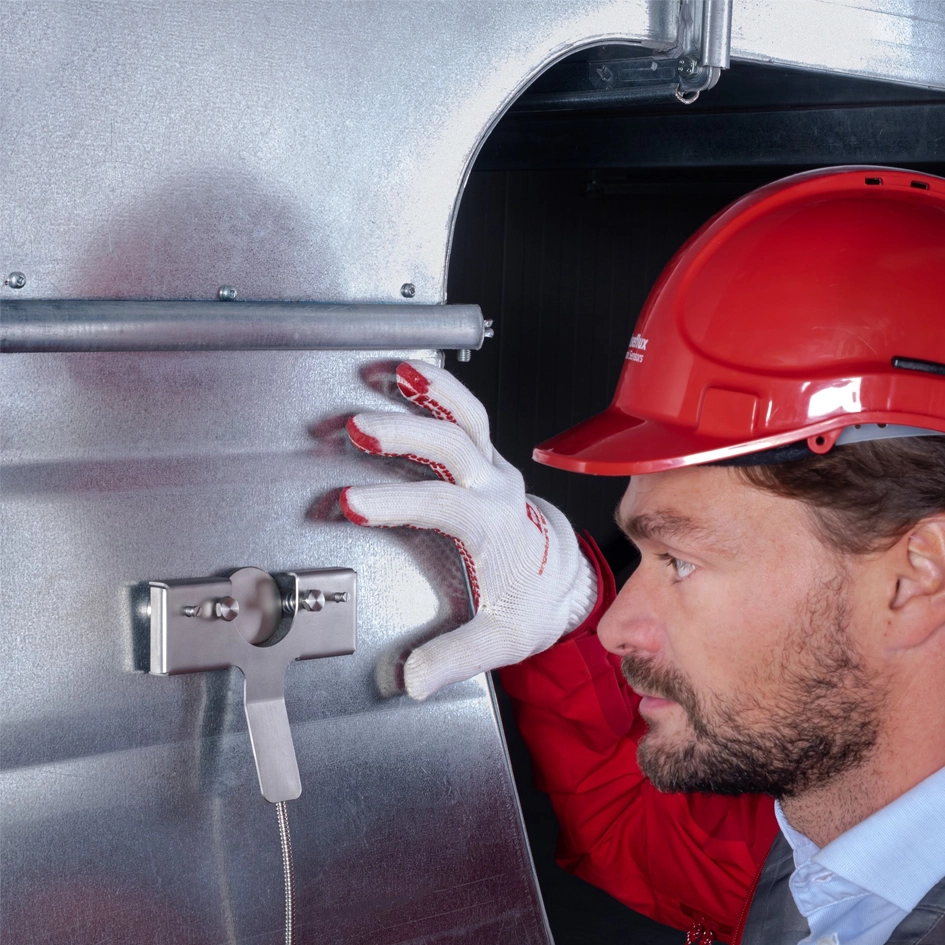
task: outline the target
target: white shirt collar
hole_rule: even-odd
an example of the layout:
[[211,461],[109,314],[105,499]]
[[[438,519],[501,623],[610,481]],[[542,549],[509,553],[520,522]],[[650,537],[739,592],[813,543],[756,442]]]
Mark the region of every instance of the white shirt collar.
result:
[[775,803],[775,814],[784,835],[794,852],[795,867],[799,869],[812,861],[867,892],[886,900],[909,913],[933,886],[945,876],[945,767],[822,848],[790,826],[779,803]]

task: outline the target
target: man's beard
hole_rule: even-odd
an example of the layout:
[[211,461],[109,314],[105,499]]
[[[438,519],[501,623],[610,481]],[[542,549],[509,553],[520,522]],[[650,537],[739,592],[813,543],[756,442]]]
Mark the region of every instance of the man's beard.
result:
[[712,693],[700,698],[686,678],[674,669],[658,667],[652,659],[629,655],[622,660],[622,670],[630,685],[646,693],[677,702],[686,714],[691,730],[688,738],[666,747],[655,743],[660,723],[655,721],[637,749],[640,768],[660,791],[728,794],[765,793],[780,799],[800,795],[861,764],[876,743],[885,691],[875,678],[864,669],[850,639],[843,595],[844,578],[839,574],[809,595],[799,621],[787,630],[770,690],[751,693],[742,691],[723,698]]

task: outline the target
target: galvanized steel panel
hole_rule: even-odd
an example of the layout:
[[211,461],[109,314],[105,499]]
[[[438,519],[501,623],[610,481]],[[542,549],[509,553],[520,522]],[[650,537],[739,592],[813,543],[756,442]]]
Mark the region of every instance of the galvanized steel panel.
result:
[[[441,302],[445,296],[445,270],[454,212],[470,163],[487,132],[517,94],[548,65],[577,48],[613,40],[667,50],[676,38],[677,3],[627,0],[525,3],[385,2],[135,2],[60,3],[53,0],[5,0],[2,34],[3,205],[0,209],[0,266],[27,274],[21,298],[211,298],[222,283],[235,285],[243,299],[313,299],[347,301],[397,301],[406,282],[416,286],[415,302]],[[839,3],[828,0],[734,0],[733,56],[944,88],[945,10],[934,0],[879,0]]]
[[[342,420],[357,409],[402,409],[390,389],[391,367],[404,352],[373,356],[335,352],[21,354],[0,356],[3,452],[2,665],[3,939],[12,943],[188,943],[277,941],[280,937],[282,880],[275,812],[259,793],[242,707],[242,679],[235,670],[164,678],[147,675],[147,638],[132,623],[133,588],[148,579],[206,576],[247,564],[271,570],[341,566],[359,571],[359,643],[356,655],[291,664],[287,674],[287,704],[301,770],[303,796],[288,805],[296,860],[300,943],[545,943],[549,940],[490,690],[482,676],[422,703],[380,695],[375,669],[417,635],[456,626],[470,613],[466,588],[452,543],[430,532],[360,529],[339,518],[337,495],[342,484],[427,476],[406,462],[364,457],[346,443]],[[435,360],[432,351],[404,353]]]
[[312,299],[338,301],[398,301],[404,283],[416,285],[415,302],[442,302],[453,215],[471,159],[491,125],[524,86],[549,64],[577,47],[622,38],[664,47],[675,37],[675,5],[608,0],[520,2],[261,2],[257,0],[63,3],[57,0],[4,0],[2,50],[3,201],[0,205],[0,265],[27,275],[20,298],[212,298],[221,284],[235,285],[242,299]]
[[[385,656],[419,633],[457,624],[468,612],[461,571],[449,544],[433,534],[359,530],[337,519],[337,491],[343,484],[419,475],[402,464],[355,456],[343,437],[341,418],[361,408],[396,409],[385,381],[394,357],[283,351],[0,356],[3,462],[2,660],[4,937],[13,942],[262,942],[279,938],[281,881],[274,811],[258,795],[236,673],[149,678],[130,614],[133,585],[152,578],[201,577],[246,564],[279,570],[345,565],[360,571],[360,646],[355,656],[293,665],[287,679],[288,707],[302,771],[303,796],[290,806],[299,878],[301,941],[375,943],[548,942],[490,691],[480,677],[422,704],[381,698],[373,674]],[[484,137],[515,96],[545,68],[577,48],[617,40],[668,50],[676,40],[676,3],[635,0],[561,0],[557,2],[204,2],[5,0],[0,38],[2,192],[0,207],[0,273],[25,272],[24,288],[0,288],[2,298],[210,299],[227,283],[244,299],[398,302],[409,282],[414,303],[442,303],[453,219],[468,169]],[[732,56],[944,88],[945,13],[933,1],[735,0]]]
[[731,57],[749,61],[775,63],[828,72],[834,72],[945,90],[945,5],[939,0],[734,0]]

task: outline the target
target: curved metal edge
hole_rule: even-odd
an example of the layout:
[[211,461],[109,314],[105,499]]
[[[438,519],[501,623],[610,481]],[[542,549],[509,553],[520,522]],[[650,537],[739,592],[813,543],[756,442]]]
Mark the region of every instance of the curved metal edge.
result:
[[480,152],[499,122],[533,82],[549,69],[569,56],[581,51],[603,45],[622,44],[659,51],[671,48],[672,44],[647,43],[646,37],[614,32],[587,36],[563,48],[555,48],[545,59],[522,76],[517,86],[499,103],[488,121],[482,127],[477,138],[467,155],[465,166],[456,194],[448,223],[449,228],[441,280],[445,298],[445,292],[456,223],[468,180]]
[[237,350],[376,350],[404,348],[479,349],[490,334],[478,305],[374,304],[340,304],[313,302],[272,302],[61,300],[4,300],[0,309],[0,353]]

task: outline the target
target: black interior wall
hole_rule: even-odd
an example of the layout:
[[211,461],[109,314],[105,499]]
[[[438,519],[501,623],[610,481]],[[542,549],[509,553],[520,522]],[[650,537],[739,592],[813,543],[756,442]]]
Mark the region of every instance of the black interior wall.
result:
[[[451,369],[487,404],[495,447],[524,473],[529,490],[558,504],[577,528],[586,528],[599,541],[615,572],[627,572],[635,562],[630,547],[613,523],[612,512],[626,484],[624,479],[575,475],[535,464],[530,458],[533,445],[603,408],[610,402],[637,314],[659,272],[686,238],[724,205],[764,180],[783,175],[777,172],[735,174],[702,171],[697,176],[659,171],[598,174],[582,170],[474,172],[467,187],[455,232],[448,290],[450,302],[476,302],[495,323],[496,336],[467,363],[450,362]],[[606,894],[560,870],[553,862],[557,825],[549,800],[533,789],[529,759],[501,690],[500,704],[539,881],[557,945],[634,945],[682,945],[686,935],[637,915]]]
[[[532,446],[609,405],[635,321],[649,290],[672,255],[699,226],[734,199],[764,183],[811,167],[835,164],[887,164],[945,175],[945,96],[943,92],[736,62],[715,87],[687,109],[673,102],[618,110],[548,111],[529,99],[529,93],[586,90],[588,70],[598,60],[638,54],[615,46],[581,52],[548,71],[506,115],[485,144],[467,186],[455,228],[448,282],[449,301],[478,303],[497,333],[467,364],[451,358],[448,366],[486,403],[496,448],[524,473],[528,489],[560,506],[577,529],[587,528],[600,544],[619,580],[631,572],[636,559],[611,519],[625,480],[569,474],[532,463]],[[548,799],[533,789],[528,757],[499,686],[509,748],[539,878],[556,945],[682,945],[686,936],[636,915],[602,892],[558,870],[552,861],[557,827]]]
[[[612,397],[637,315],[660,271],[689,235],[721,208],[758,185],[805,168],[794,166],[607,170],[559,169],[475,171],[471,176],[456,225],[448,285],[449,301],[480,303],[485,317],[494,319],[496,335],[467,364],[451,360],[449,367],[481,398],[489,411],[494,442],[499,451],[524,472],[528,489],[560,506],[577,529],[587,528],[598,541],[619,579],[632,571],[636,557],[613,523],[612,514],[626,480],[573,474],[534,464],[530,450],[538,442],[606,407]],[[499,688],[500,705],[539,881],[557,945],[683,945],[685,935],[637,915],[606,894],[561,871],[553,861],[557,824],[548,799],[534,790],[527,751],[515,727],[508,701]],[[945,168],[925,165],[922,169],[941,173]]]
[[634,171],[601,173],[587,170],[485,171],[471,174],[456,227],[448,289],[450,302],[476,302],[494,322],[496,335],[467,363],[452,362],[451,368],[489,408],[495,447],[524,473],[529,490],[559,505],[578,529],[587,529],[596,538],[617,572],[627,567],[630,551],[612,520],[613,510],[627,482],[616,478],[577,475],[538,465],[531,460],[532,446],[609,405],[635,322],[647,294],[664,266],[689,235],[730,201],[763,182],[784,176],[779,167],[759,171]]

